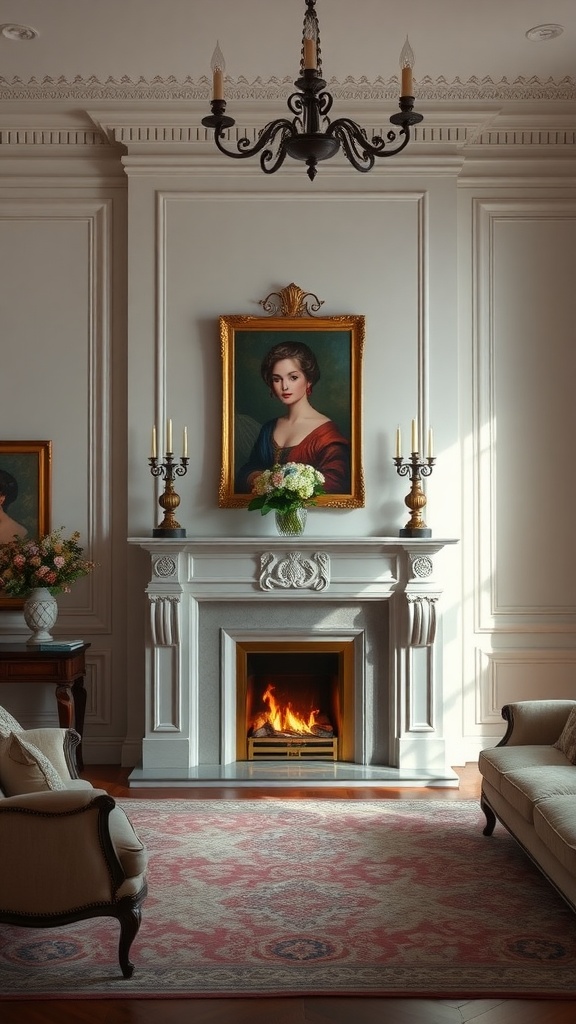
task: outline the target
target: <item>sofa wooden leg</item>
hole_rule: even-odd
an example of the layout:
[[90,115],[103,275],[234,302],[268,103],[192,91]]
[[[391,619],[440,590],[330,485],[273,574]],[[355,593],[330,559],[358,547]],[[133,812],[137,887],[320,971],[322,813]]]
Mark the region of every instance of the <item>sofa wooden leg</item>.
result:
[[141,907],[136,906],[124,910],[118,915],[120,924],[119,957],[120,966],[124,977],[128,978],[132,977],[134,970],[134,965],[129,958],[129,952],[133,941],[140,927],[142,916],[142,912]]
[[486,818],[487,823],[483,831],[483,835],[487,836],[491,836],[494,830],[497,820],[495,815],[491,808],[484,798],[481,798],[480,804],[483,812]]

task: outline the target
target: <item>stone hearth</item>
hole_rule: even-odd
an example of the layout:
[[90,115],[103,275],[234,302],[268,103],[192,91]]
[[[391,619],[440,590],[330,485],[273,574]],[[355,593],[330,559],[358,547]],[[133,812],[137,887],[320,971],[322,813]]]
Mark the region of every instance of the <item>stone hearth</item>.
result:
[[[443,733],[441,588],[436,575],[435,556],[452,540],[387,538],[273,538],[129,539],[150,555],[151,577],[146,590],[150,617],[146,637],[146,722],[141,765],[132,772],[132,786],[171,785],[241,785],[332,784],[457,785],[457,775],[447,766]],[[236,738],[236,647],[268,640],[352,644],[354,665],[354,734],[348,742],[346,761],[297,763],[238,761]]]

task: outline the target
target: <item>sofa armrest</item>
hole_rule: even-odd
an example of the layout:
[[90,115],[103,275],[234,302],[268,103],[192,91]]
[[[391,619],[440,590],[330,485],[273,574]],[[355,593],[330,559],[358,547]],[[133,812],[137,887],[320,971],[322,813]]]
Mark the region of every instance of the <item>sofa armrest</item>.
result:
[[560,736],[571,710],[576,707],[576,700],[528,700],[505,705],[502,709],[502,717],[508,724],[507,731],[497,746],[526,745],[550,745],[555,743]]
[[[123,849],[116,849],[114,833],[118,831],[113,812],[123,813],[112,798],[102,790],[74,790],[36,792],[0,800],[0,849],[2,853],[2,870],[0,874],[0,912],[33,915],[71,913],[90,905],[114,903],[125,892],[128,875],[123,866],[126,861]],[[131,867],[140,870],[129,889],[138,892],[144,883],[146,852],[134,833]],[[131,825],[126,818],[120,829],[120,845],[125,847]]]

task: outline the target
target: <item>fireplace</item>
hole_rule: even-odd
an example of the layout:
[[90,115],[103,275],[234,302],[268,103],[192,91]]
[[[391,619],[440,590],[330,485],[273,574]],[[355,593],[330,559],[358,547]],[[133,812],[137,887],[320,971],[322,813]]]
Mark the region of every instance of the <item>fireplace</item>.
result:
[[266,641],[237,643],[236,674],[236,695],[237,760],[285,760],[292,759],[350,761],[354,760],[354,668],[353,645],[351,640],[317,641]]
[[[292,767],[301,782],[308,778],[306,764],[317,780],[319,772],[360,784],[362,780],[431,778],[431,784],[457,784],[457,775],[446,765],[442,697],[443,646],[438,603],[442,592],[436,576],[435,555],[453,541],[405,538],[320,538],[303,536],[294,541],[286,538],[133,538],[131,542],[147,551],[152,571],[146,591],[148,627],[145,643],[145,731],[142,740],[142,764],[131,774],[130,785],[217,783],[227,778],[241,784],[275,778]],[[301,701],[299,690],[308,689],[303,712],[315,711],[314,735],[291,735],[287,729],[254,724],[254,715],[271,704],[264,696],[271,680],[273,697],[285,701],[284,686],[293,687],[287,703]],[[257,745],[254,740],[275,741]]]

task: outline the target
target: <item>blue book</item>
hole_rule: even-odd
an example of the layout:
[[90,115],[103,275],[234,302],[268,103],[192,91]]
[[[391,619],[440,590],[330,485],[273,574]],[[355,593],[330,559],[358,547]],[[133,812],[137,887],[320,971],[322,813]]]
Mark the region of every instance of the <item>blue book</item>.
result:
[[61,640],[45,641],[35,646],[40,650],[45,651],[70,651],[84,646],[85,641],[80,639],[75,640]]

